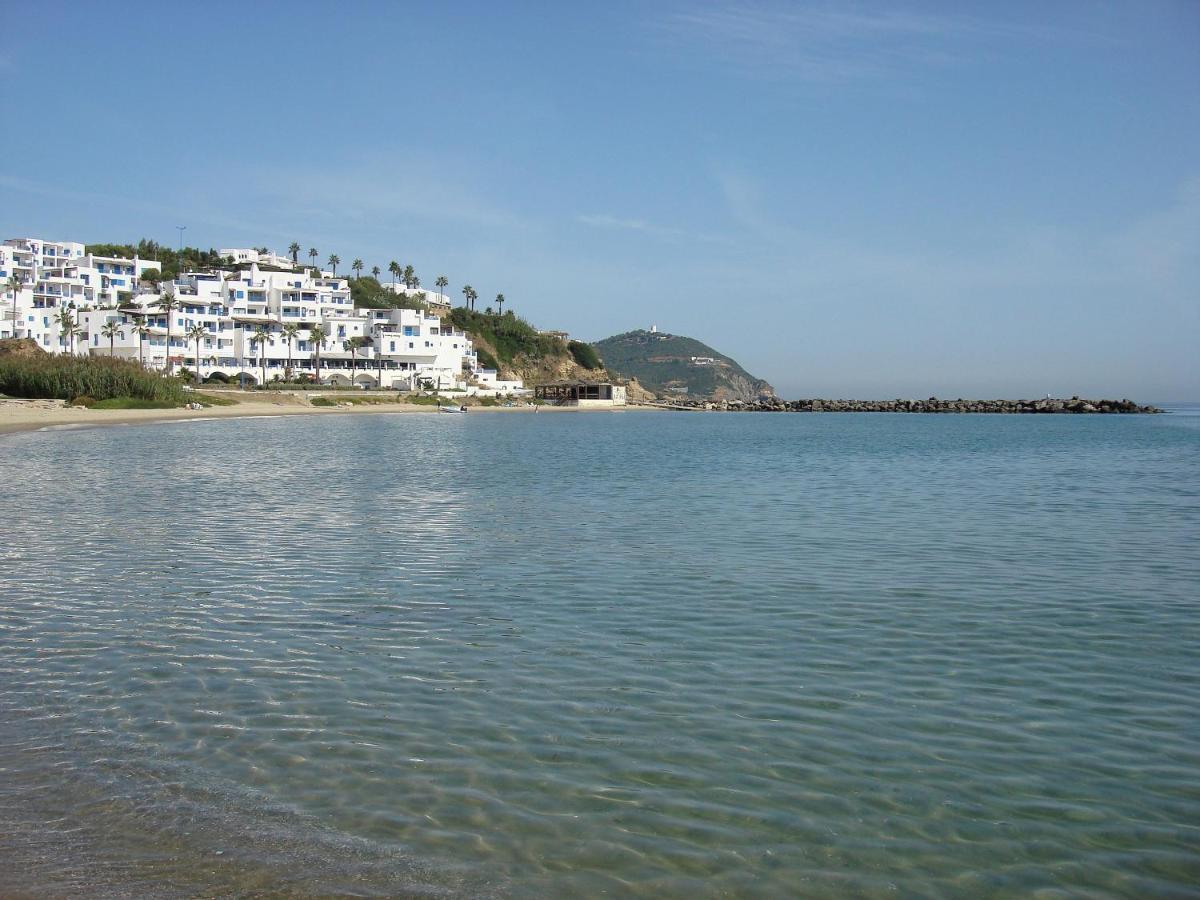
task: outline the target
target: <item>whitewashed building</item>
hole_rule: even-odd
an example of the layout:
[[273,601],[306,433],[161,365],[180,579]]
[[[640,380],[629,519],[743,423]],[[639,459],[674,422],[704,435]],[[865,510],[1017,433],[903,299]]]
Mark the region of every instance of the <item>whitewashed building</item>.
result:
[[481,369],[469,337],[429,310],[355,308],[348,280],[308,271],[266,271],[255,262],[228,270],[184,273],[173,282],[153,289],[141,279],[159,264],[151,260],[110,258],[88,254],[83,244],[20,239],[0,244],[0,283],[14,273],[21,282],[13,312],[13,294],[4,293],[0,337],[29,337],[47,352],[105,355],[139,361],[151,368],[198,371],[200,377],[254,383],[305,377],[339,385],[353,384],[367,388],[518,389],[520,382],[499,382],[494,371]]
[[273,250],[261,250],[257,248],[221,248],[218,252],[221,257],[231,259],[237,264],[256,263],[261,265],[289,269],[296,265],[290,256],[276,254]]

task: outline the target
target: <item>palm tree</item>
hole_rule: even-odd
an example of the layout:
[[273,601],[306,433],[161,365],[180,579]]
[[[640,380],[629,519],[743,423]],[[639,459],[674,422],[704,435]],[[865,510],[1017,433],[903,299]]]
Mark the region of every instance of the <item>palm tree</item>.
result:
[[200,382],[200,344],[201,340],[208,336],[208,331],[202,324],[196,324],[188,331],[186,336],[188,340],[195,342],[196,347],[195,362],[196,360],[195,380],[198,385]]
[[376,352],[378,375],[378,387],[382,390],[383,368],[383,325],[381,324],[376,327],[375,337],[376,345]]
[[300,245],[293,241],[288,248],[288,252],[292,255],[294,264],[298,264],[298,255],[301,249]]
[[413,281],[415,277],[415,272],[412,265],[408,265],[404,268],[402,278],[407,289],[413,286]]
[[180,308],[180,302],[172,289],[169,287],[155,304],[165,312],[167,333],[166,338],[166,361],[165,365],[168,376],[172,372],[171,351],[171,328],[172,312]]
[[392,276],[393,289],[394,289],[397,277],[401,274],[402,270],[398,262],[394,260],[389,263],[388,271]]
[[308,255],[313,262],[315,268],[315,262],[318,256],[318,250],[315,248],[309,248]]
[[288,350],[287,365],[285,371],[285,380],[290,382],[292,375],[292,347],[301,330],[299,325],[295,323],[288,323],[282,326],[281,332],[282,338],[286,342]]
[[465,285],[462,289],[462,294],[463,292],[465,305],[469,310],[471,303],[471,293],[473,292],[473,288],[469,285]]
[[434,283],[438,289],[439,293],[444,294],[449,282],[445,275],[439,275]]
[[60,336],[64,341],[64,349],[67,345],[66,339],[69,337],[71,353],[73,354],[74,339],[75,333],[75,322],[73,310],[69,305],[60,309],[56,317],[60,330]]
[[101,327],[101,334],[109,339],[110,343],[110,358],[114,355],[115,349],[115,339],[118,337],[124,338],[124,333],[119,324],[116,320],[110,320]]
[[343,348],[352,354],[351,379],[352,386],[354,382],[354,374],[356,370],[356,361],[358,351],[364,347],[368,342],[366,338],[362,336],[355,336],[343,342]]
[[474,288],[467,284],[462,290],[469,309],[474,311],[475,307],[475,300],[477,299],[478,295]]
[[320,371],[320,355],[327,339],[328,335],[322,325],[314,325],[309,328],[309,341],[313,343],[316,347],[315,358],[315,379],[319,385],[321,380]]
[[356,272],[356,279],[361,277],[361,272],[364,267],[363,261],[359,258],[355,258],[351,265],[352,270]]
[[266,382],[266,365],[265,348],[266,344],[270,339],[270,329],[260,324],[251,337],[251,345],[257,344],[259,347],[259,354],[261,367],[262,379],[260,386],[265,386]]
[[503,311],[503,306],[505,302],[505,298],[502,292],[496,295],[496,303],[499,309],[501,315]]
[[420,288],[420,279],[414,274],[412,278],[412,288]]
[[6,290],[12,294],[12,337],[16,338],[17,334],[16,330],[17,324],[17,303],[20,290],[22,286],[21,280],[14,274],[11,274],[6,283]]
[[134,333],[138,336],[139,346],[139,363],[144,369],[144,361],[143,352],[145,339],[152,335],[152,329],[143,321],[133,326]]
[[339,263],[340,265],[340,258],[335,254],[331,254],[328,259],[328,263],[331,267],[332,273],[336,278],[336,268]]
[[376,265],[371,270],[373,276],[377,281],[381,272],[380,268]]

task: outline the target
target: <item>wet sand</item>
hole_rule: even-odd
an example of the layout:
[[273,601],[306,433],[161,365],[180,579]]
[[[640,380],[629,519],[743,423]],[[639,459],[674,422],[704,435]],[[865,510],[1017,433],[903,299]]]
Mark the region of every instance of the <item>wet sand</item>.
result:
[[[332,416],[350,414],[438,414],[436,407],[405,403],[355,404],[342,407],[316,407],[293,395],[262,400],[254,396],[243,400],[239,397],[236,405],[206,407],[202,409],[98,410],[67,406],[60,401],[36,400],[0,400],[0,434],[56,428],[91,427],[226,418],[303,415]],[[498,406],[494,407],[473,406],[469,408],[471,413],[534,413],[535,409],[542,413],[577,412],[577,408],[563,407]]]

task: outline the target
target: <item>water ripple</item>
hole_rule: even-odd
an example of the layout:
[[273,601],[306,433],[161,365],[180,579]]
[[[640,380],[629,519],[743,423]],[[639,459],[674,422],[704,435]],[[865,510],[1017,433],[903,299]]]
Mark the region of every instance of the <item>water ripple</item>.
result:
[[265,419],[11,436],[3,444],[8,477],[0,488],[12,538],[0,548],[0,821],[8,864],[0,891],[104,896],[241,894],[773,896],[1086,894],[1092,896],[1186,895],[1200,880],[1200,632],[1194,611],[1200,572],[1200,429],[1165,419],[838,416],[470,416],[452,427],[432,416]]

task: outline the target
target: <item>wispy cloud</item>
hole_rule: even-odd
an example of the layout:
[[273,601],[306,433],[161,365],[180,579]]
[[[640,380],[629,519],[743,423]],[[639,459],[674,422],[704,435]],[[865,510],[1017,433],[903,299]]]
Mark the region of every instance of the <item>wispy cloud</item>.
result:
[[680,229],[652,224],[644,220],[623,218],[607,214],[582,214],[576,217],[579,223],[601,228],[632,231],[661,236],[682,236],[686,233]]
[[888,78],[908,69],[946,66],[978,57],[985,42],[1048,39],[1058,34],[1054,30],[961,16],[908,11],[896,8],[809,4],[800,6],[758,2],[728,2],[670,13],[656,23],[659,33],[680,48],[723,61],[747,73],[829,84]]
[[490,192],[465,161],[410,152],[386,156],[362,155],[336,170],[324,167],[274,167],[259,173],[259,189],[265,198],[303,217],[378,222],[381,217],[489,228],[527,227],[521,216],[493,200]]

